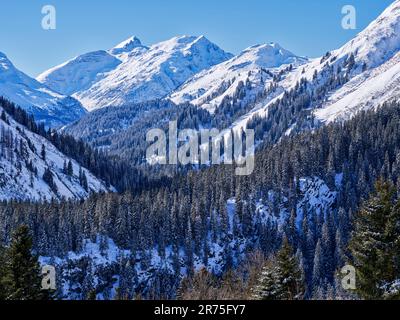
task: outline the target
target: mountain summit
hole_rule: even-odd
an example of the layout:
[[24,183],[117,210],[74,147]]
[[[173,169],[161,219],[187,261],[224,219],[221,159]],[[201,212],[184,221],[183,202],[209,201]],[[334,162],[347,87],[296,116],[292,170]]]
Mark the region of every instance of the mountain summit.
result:
[[106,106],[117,106],[129,103],[138,103],[150,100],[163,98],[195,74],[214,65],[230,59],[232,55],[224,51],[203,36],[180,36],[147,47],[143,46],[137,37],[132,37],[119,44],[108,52],[102,51],[87,54],[73,59],[40,75],[37,79],[50,87],[65,93],[70,93],[81,102],[89,111]]
[[400,50],[400,0],[396,0],[375,20],[365,29],[357,35],[354,39],[350,41],[341,48],[335,51],[336,55],[339,57],[352,53],[361,61],[366,62],[371,67],[375,67],[385,62]]
[[135,48],[139,47],[143,47],[142,43],[141,43],[140,39],[135,36],[133,36],[117,45],[113,48],[110,51],[110,53],[114,55],[118,55],[122,53],[130,52],[131,51]]
[[227,98],[234,96],[244,83],[248,83],[248,87],[250,96],[258,93],[264,90],[267,84],[273,80],[273,76],[289,66],[294,68],[309,61],[305,58],[300,57],[283,48],[278,43],[270,43],[252,46],[246,49],[238,55],[229,60],[197,74],[174,92],[170,97],[175,103],[191,102],[193,104],[207,109],[212,112]]

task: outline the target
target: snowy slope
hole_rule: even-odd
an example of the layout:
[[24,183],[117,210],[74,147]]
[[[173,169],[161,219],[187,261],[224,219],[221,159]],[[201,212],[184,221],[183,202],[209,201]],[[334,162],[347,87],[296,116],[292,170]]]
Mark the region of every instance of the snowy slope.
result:
[[[106,187],[104,183],[98,179],[87,170],[83,168],[88,181],[88,192],[79,183],[79,173],[80,167],[78,163],[64,155],[46,139],[30,131],[26,128],[17,123],[9,116],[7,116],[7,121],[0,119],[0,200],[16,199],[21,200],[49,200],[53,198],[60,199],[63,197],[78,199],[85,198],[92,192],[113,191]],[[53,180],[57,187],[58,191],[56,194],[43,179],[43,175],[46,168],[49,168],[53,176]],[[63,171],[64,161],[72,160],[73,172],[73,176],[66,176]],[[18,145],[11,149],[7,147],[6,142],[11,134]],[[28,168],[30,162],[37,170],[37,175]],[[42,146],[44,144],[46,155],[44,160],[41,155]],[[0,113],[4,110],[0,106]]]
[[[38,77],[38,80],[56,90],[66,93],[71,93],[90,111],[101,107],[122,105],[128,103],[136,103],[163,98],[195,74],[214,65],[233,57],[219,48],[204,37],[181,36],[147,47],[143,46],[138,38],[132,37],[113,48],[107,52],[93,53],[78,57],[62,65],[47,71]],[[69,82],[73,82],[73,88],[65,87]]]
[[98,51],[85,54],[75,58],[63,64],[53,68],[38,76],[37,80],[45,84],[58,92],[70,95],[78,91],[86,89],[92,85],[101,75],[102,73],[107,72],[115,68],[121,61],[105,51]]
[[76,100],[70,97],[54,92],[46,86],[31,78],[22,72],[15,68],[11,61],[4,54],[0,52],[0,95],[19,105],[34,115],[38,121],[44,121],[49,126],[59,126],[79,119],[86,112],[81,104]]
[[[399,63],[400,35],[400,0],[397,0],[363,31],[342,47],[329,53],[329,57],[313,59],[308,63],[294,70],[276,83],[279,96],[268,96],[248,113],[231,126],[235,130],[242,128],[256,115],[264,117],[268,114],[269,107],[284,95],[284,92],[295,88],[300,79],[307,79],[310,84],[310,90],[325,84],[336,74],[348,77],[348,82],[326,93],[322,101],[312,106],[317,120],[323,123],[339,120],[347,120],[361,110],[377,107],[388,100],[399,99],[399,73],[400,67]],[[354,54],[355,65],[350,71],[342,66]]]
[[399,75],[400,67],[400,1],[397,0],[389,7],[362,32],[354,39],[333,53],[339,58],[344,57],[350,53],[354,53],[356,62],[366,65],[368,70],[359,74],[361,70],[357,70],[354,76],[347,85],[331,95],[328,102],[324,105],[316,113],[317,118],[325,122],[330,122],[336,120],[337,118],[346,120],[360,110],[376,107],[388,100],[398,100],[400,96],[400,91],[399,87],[400,81]]
[[272,80],[272,76],[292,63],[293,67],[306,63],[307,59],[299,57],[284,49],[276,43],[267,44],[257,45],[248,48],[238,55],[227,61],[215,66],[196,75],[188,81],[171,95],[171,100],[177,103],[190,102],[195,105],[205,108],[212,111],[219,106],[225,97],[229,96],[233,96],[240,82],[245,83],[249,80],[252,84],[252,90],[256,92],[265,89]]
[[137,37],[131,37],[108,51],[101,50],[84,54],[74,58],[60,65],[50,69],[41,74],[37,78],[38,81],[46,85],[52,89],[63,94],[69,95],[89,89],[92,85],[105,77],[107,73],[117,68],[129,55],[138,54],[147,50],[148,48],[142,45],[140,41]]
[[385,101],[394,100],[400,100],[400,53],[398,53],[387,62],[376,68],[370,70],[362,74],[355,77],[348,83],[338,90],[330,95],[329,100],[323,105],[321,109],[316,110],[315,114],[318,119],[324,122],[331,122],[337,119],[348,120],[358,112],[362,110],[366,110],[372,107],[377,107]]

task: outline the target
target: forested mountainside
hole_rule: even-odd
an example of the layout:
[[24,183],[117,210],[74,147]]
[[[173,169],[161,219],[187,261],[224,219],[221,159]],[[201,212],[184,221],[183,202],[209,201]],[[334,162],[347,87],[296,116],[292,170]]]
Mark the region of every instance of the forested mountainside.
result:
[[[39,131],[45,133],[43,125],[39,127],[20,109],[16,109],[5,101],[0,99],[0,200],[18,199],[23,200],[47,200],[67,198],[80,199],[86,198],[92,193],[112,191],[115,189],[98,178],[78,162],[62,153],[50,140],[46,138],[46,134],[40,135]],[[20,123],[13,119],[14,117],[27,120]]]
[[3,202],[0,207],[0,233],[6,243],[12,230],[22,223],[28,224],[34,234],[34,247],[42,257],[41,261],[55,263],[62,276],[59,280],[62,293],[67,298],[82,299],[95,292],[98,298],[112,297],[118,294],[131,298],[137,295],[147,298],[175,298],[181,291],[181,277],[195,273],[205,266],[210,272],[220,276],[247,259],[247,254],[259,251],[267,256],[278,251],[286,240],[293,248],[304,276],[305,298],[351,298],[337,286],[336,271],[353,258],[348,246],[359,205],[374,189],[374,183],[381,177],[399,184],[400,156],[400,104],[387,103],[376,111],[363,112],[347,122],[330,124],[315,131],[284,138],[274,146],[267,146],[257,153],[255,171],[250,177],[234,176],[234,167],[218,166],[176,177],[169,185],[121,195],[113,194],[97,194],[82,202],[71,201],[39,204],[35,203]]
[[[3,119],[8,119],[2,122],[3,133],[2,144],[2,157],[7,162],[11,161],[8,166],[4,165],[3,169],[14,167],[9,173],[10,180],[19,177],[25,181],[31,181],[30,176],[39,174],[35,168],[35,161],[38,155],[43,158],[42,154],[42,143],[45,148],[49,145],[48,149],[54,150],[61,157],[54,165],[64,173],[64,164],[68,167],[70,160],[73,165],[73,172],[79,177],[80,167],[84,168],[83,173],[87,173],[86,168],[94,176],[101,180],[104,188],[94,189],[91,191],[97,191],[115,190],[121,192],[143,188],[148,185],[148,180],[157,180],[148,176],[144,171],[138,170],[130,164],[116,156],[112,157],[101,151],[92,148],[87,143],[51,129],[46,129],[43,123],[37,124],[32,116],[22,109],[4,98],[0,98],[0,107],[3,113]],[[20,199],[29,199],[29,194],[18,196],[14,193],[0,195],[5,199],[13,198]],[[35,146],[29,137],[33,136],[40,141],[39,146]],[[45,198],[55,196],[56,198],[64,194],[50,193]],[[28,170],[26,173],[22,167],[20,163],[25,163]],[[29,156],[30,151],[37,155],[33,158]],[[12,182],[6,185],[12,185]],[[91,190],[89,187],[87,191]]]
[[272,80],[281,77],[296,68],[308,62],[307,58],[299,57],[286,50],[276,43],[271,43],[252,46],[246,49],[238,55],[228,60],[201,72],[190,79],[169,96],[176,103],[189,102],[213,113],[223,102],[226,103],[234,97],[236,92],[245,84],[247,88],[246,96],[241,97],[241,103],[244,105],[252,99],[261,93],[271,84]]
[[[220,106],[212,112],[189,104],[177,105],[167,101],[158,101],[118,108],[108,108],[88,114],[79,121],[64,128],[64,132],[83,139],[98,148],[103,148],[111,154],[118,154],[136,164],[142,164],[145,160],[146,143],[145,134],[149,129],[156,128],[166,129],[170,120],[177,119],[179,129],[190,128],[196,129],[203,128],[217,128],[221,130],[238,130],[236,124],[247,118],[248,114],[270,95],[281,92],[278,88],[280,78],[292,70],[291,66],[281,70],[275,75],[271,72],[271,82],[268,89],[259,93],[251,98],[246,98],[254,86],[251,80],[247,79],[246,84],[242,83],[231,97],[223,100]],[[350,72],[354,66],[353,56],[346,60],[339,67],[344,70],[342,74],[331,73],[331,69],[327,67],[325,76],[331,79],[317,86],[311,81],[302,78],[293,89],[285,91],[283,95],[270,105],[267,113],[262,116],[255,114],[247,120],[246,127],[255,130],[256,139],[258,143],[271,144],[278,142],[283,136],[314,129],[324,124],[313,115],[313,106],[326,100],[325,94],[347,82],[346,72]]]
[[[363,31],[339,49],[327,52],[323,57],[314,59],[275,82],[276,93],[270,94],[253,109],[233,125],[236,130],[244,127],[256,117],[264,118],[269,116],[270,110],[275,108],[277,104],[287,107],[291,107],[291,103],[281,103],[282,100],[287,100],[288,92],[296,92],[301,84],[307,83],[306,92],[300,96],[294,95],[290,102],[304,98],[307,100],[300,103],[307,105],[307,112],[318,121],[324,123],[339,120],[348,120],[361,110],[377,107],[384,102],[393,99],[398,99],[398,54],[400,46],[400,41],[398,32],[400,23],[400,1],[394,1],[386,10]],[[305,121],[297,122],[295,117],[283,120],[291,122],[293,128],[302,127]]]

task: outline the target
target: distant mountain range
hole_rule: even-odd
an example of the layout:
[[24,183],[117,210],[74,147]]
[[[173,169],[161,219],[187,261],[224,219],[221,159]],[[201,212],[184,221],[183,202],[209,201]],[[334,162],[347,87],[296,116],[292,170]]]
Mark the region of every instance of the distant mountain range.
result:
[[[270,110],[278,109],[286,113],[290,111],[284,106],[290,106],[293,110],[285,116],[285,124],[280,127],[287,134],[315,124],[348,119],[361,110],[376,107],[387,100],[398,99],[400,71],[400,1],[396,1],[362,32],[342,47],[316,59],[310,59],[293,54],[275,43],[256,45],[246,49],[236,56],[226,52],[202,36],[182,36],[149,46],[144,46],[137,37],[132,37],[107,51],[102,50],[84,54],[42,73],[34,80],[15,68],[5,55],[0,54],[0,94],[20,105],[50,126],[61,126],[77,120],[90,111],[106,107],[114,107],[138,104],[161,99],[170,100],[176,104],[188,103],[207,111],[218,120],[224,112],[223,129],[240,129],[257,120],[272,116]],[[104,130],[101,126],[95,125],[96,130]],[[86,124],[90,119],[90,114],[85,117]],[[127,127],[119,123],[118,128]],[[308,118],[303,119],[305,112]]]
[[224,51],[204,37],[181,36],[147,47],[142,45],[139,39],[132,37],[108,51],[101,51],[89,53],[78,57],[43,73],[37,79],[49,87],[65,94],[71,94],[83,104],[89,111],[107,106],[119,106],[131,103],[139,103],[151,100],[164,98],[190,78],[199,72],[233,57]]
[[[341,48],[328,52],[322,57],[311,59],[300,57],[284,49],[276,43],[272,43],[250,47],[238,55],[197,73],[171,92],[164,99],[173,101],[178,107],[183,103],[189,103],[201,110],[209,111],[211,119],[201,124],[228,130],[239,130],[248,126],[256,129],[257,139],[275,142],[283,136],[314,128],[336,120],[348,120],[360,111],[376,107],[389,100],[398,100],[400,92],[399,80],[400,74],[400,1],[395,1],[373,22],[367,28]],[[137,128],[144,130],[162,122],[157,102],[153,108],[145,107],[146,116],[142,117],[136,112],[126,113],[136,108],[132,104],[127,108],[106,108],[100,113],[90,113],[66,129],[68,133],[119,154],[129,154],[138,150],[137,146],[143,138]],[[192,120],[183,123],[199,123]],[[142,106],[137,105],[136,109],[140,110]],[[186,119],[182,114],[179,119]],[[164,121],[169,120],[166,115]]]

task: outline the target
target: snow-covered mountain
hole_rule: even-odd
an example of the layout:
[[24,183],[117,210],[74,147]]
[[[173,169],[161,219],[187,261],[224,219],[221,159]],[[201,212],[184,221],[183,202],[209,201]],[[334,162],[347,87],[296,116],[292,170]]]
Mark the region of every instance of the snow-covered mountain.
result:
[[400,1],[396,0],[393,4],[386,9],[383,13],[355,38],[341,48],[333,52],[333,55],[338,57],[338,59],[342,59],[352,53],[354,54],[355,60],[359,67],[355,70],[350,81],[344,86],[330,96],[328,102],[322,106],[316,113],[317,118],[329,122],[338,118],[347,119],[356,112],[360,110],[378,106],[384,101],[400,98]]
[[326,123],[338,120],[347,120],[354,116],[359,111],[377,107],[388,100],[399,100],[400,90],[400,1],[396,0],[373,22],[353,39],[337,50],[329,52],[323,57],[312,60],[300,68],[294,70],[275,83],[279,95],[268,95],[247,114],[235,123],[232,127],[238,129],[243,127],[255,116],[264,117],[268,115],[268,111],[272,105],[284,97],[290,90],[294,90],[302,79],[308,80],[308,92],[313,91],[313,99],[317,95],[321,95],[318,100],[313,102],[311,106],[316,119],[322,123]]
[[294,68],[309,61],[305,58],[299,57],[284,49],[279,44],[273,43],[257,45],[248,48],[238,55],[227,61],[215,66],[196,75],[188,81],[170,96],[172,101],[176,103],[190,102],[195,105],[205,108],[211,112],[220,105],[224,98],[234,95],[240,83],[251,83],[252,90],[255,94],[265,89],[266,83],[270,83],[273,79],[273,76],[290,65]]
[[50,69],[41,74],[37,78],[38,81],[45,84],[54,90],[63,94],[68,95],[85,91],[97,82],[104,78],[108,72],[116,69],[118,65],[122,63],[129,56],[142,53],[149,49],[142,45],[140,41],[137,37],[133,36],[107,51],[101,50],[84,54],[74,58],[60,65]]
[[45,122],[46,125],[55,127],[72,122],[80,118],[86,111],[77,100],[68,96],[57,93],[41,83],[18,70],[7,57],[6,55],[0,52],[0,95],[8,99],[17,104],[35,116],[36,120]]
[[[12,199],[23,200],[46,200],[66,198],[80,199],[88,197],[89,193],[113,191],[113,188],[107,188],[104,182],[98,179],[86,169],[82,167],[81,180],[79,176],[81,168],[77,162],[61,153],[57,148],[46,139],[18,123],[10,116],[4,113],[3,109],[0,105],[0,114],[2,114],[0,121],[0,201]],[[67,174],[64,169],[64,164],[68,164],[70,161],[73,169]],[[87,183],[82,183],[83,174]]]
[[[90,53],[76,58],[41,74],[37,79],[51,88],[66,94],[73,94],[89,111],[106,106],[117,106],[129,103],[138,103],[163,98],[168,95],[179,86],[198,72],[229,59],[232,55],[222,50],[203,36],[198,37],[188,36],[181,36],[147,47],[143,46],[138,38],[132,37],[108,51]],[[73,86],[67,86],[68,83],[73,83]]]
[[54,68],[53,68],[38,76],[37,80],[47,85],[58,92],[70,95],[78,91],[87,89],[105,73],[112,70],[122,62],[112,55],[105,51],[97,51],[82,55]]
[[[233,130],[240,130],[248,125],[255,129],[259,140],[263,139],[273,143],[285,135],[311,129],[323,124],[338,120],[348,120],[361,110],[374,108],[389,100],[398,99],[400,94],[400,0],[397,0],[363,31],[341,48],[329,52],[322,57],[311,59],[299,57],[273,43],[250,47],[237,56],[198,72],[189,78],[166,97],[176,103],[188,102],[211,113],[211,121],[202,124],[216,126],[222,131],[221,136]],[[89,92],[96,87],[92,93],[99,99],[104,96],[112,97],[114,104],[124,103],[117,91],[127,92],[133,82],[142,79],[137,85],[133,100],[140,96],[141,89],[149,95],[149,89],[156,90],[167,87],[163,73],[152,69],[162,67],[164,59],[171,50],[164,48],[170,46],[176,47],[179,42],[186,42],[188,38],[176,38],[150,48],[136,57],[137,65],[143,66],[142,59],[145,59],[149,69],[138,75],[135,63],[130,56],[116,68],[120,71],[112,71],[102,80],[84,93],[93,98]],[[66,131],[78,137],[80,132],[87,129],[86,123],[90,122],[94,132],[116,132],[118,128],[124,128],[124,134],[129,132],[129,137],[114,139],[116,154],[125,150],[118,141],[135,141],[138,123],[127,125],[125,115],[117,113],[114,108],[108,108],[101,114],[96,114]],[[111,142],[95,133],[87,140],[96,145],[103,145]],[[140,120],[142,128],[154,128],[156,117],[150,116]],[[103,119],[117,119],[120,123],[113,129]],[[128,43],[137,48],[138,42],[134,38],[118,47],[124,48]],[[154,78],[148,83],[147,74],[153,74]],[[178,104],[177,108],[184,111],[184,106]],[[109,90],[112,82],[115,86],[115,90]],[[132,73],[123,69],[133,67]],[[182,62],[180,53],[175,57]],[[195,41],[206,41],[203,37]],[[187,115],[182,114],[182,119],[186,119]],[[170,56],[167,61],[174,61]]]

